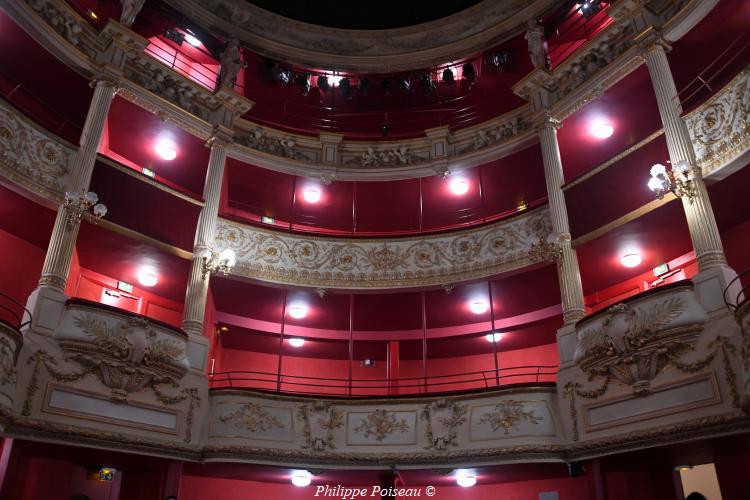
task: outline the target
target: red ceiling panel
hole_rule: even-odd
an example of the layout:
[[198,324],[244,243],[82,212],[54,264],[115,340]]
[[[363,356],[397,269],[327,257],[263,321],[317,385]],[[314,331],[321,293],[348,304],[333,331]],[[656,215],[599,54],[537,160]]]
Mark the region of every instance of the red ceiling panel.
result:
[[190,261],[165,252],[146,244],[95,225],[83,223],[79,232],[76,246],[81,266],[117,280],[133,283],[138,283],[137,274],[142,267],[149,267],[155,269],[159,280],[157,285],[148,290],[153,293],[181,303],[184,301],[190,267]]
[[230,209],[240,210],[241,217],[254,222],[259,222],[261,216],[269,216],[280,222],[289,222],[291,214],[292,196],[294,180],[293,176],[246,164],[231,158],[227,160],[226,171],[228,178],[228,197],[227,201]]
[[[619,227],[600,237],[577,247],[577,252],[584,291],[587,295],[632,278],[662,263],[680,256],[692,250],[690,237],[681,203],[676,199],[641,217]],[[640,253],[643,262],[638,266],[633,268],[625,268],[620,261],[622,255],[632,252]]]
[[[76,142],[84,123],[93,91],[88,85],[88,80],[65,65],[44,49],[27,34],[4,12],[0,11],[0,44],[4,49],[0,51],[0,89],[5,96],[35,120],[72,142]],[[54,74],[52,83],[49,76]]]
[[[608,160],[662,127],[655,97],[647,67],[643,65],[606,91],[603,97],[588,104],[566,119],[558,133],[558,137],[565,178],[569,182],[580,175]],[[590,132],[591,126],[599,120],[611,124],[614,128],[614,134],[606,139],[595,138]]]
[[354,299],[354,330],[392,331],[397,330],[421,330],[422,320],[420,296],[419,292],[402,292],[398,293],[363,294],[356,295]]
[[357,183],[355,196],[356,200],[356,234],[362,235],[390,233],[395,234],[417,231],[419,227],[419,179],[410,179],[401,181],[379,182],[367,182]]
[[482,190],[485,216],[489,218],[515,210],[523,202],[530,206],[545,199],[547,195],[541,149],[537,143],[527,148],[503,158],[494,161],[481,166]]
[[[157,116],[117,96],[113,101],[108,117],[108,148],[141,167],[149,168],[159,176],[200,198],[203,190],[210,152],[202,140],[186,132],[175,125],[163,121]],[[173,144],[177,152],[177,157],[170,161],[162,159],[154,150],[158,140],[167,140]]]
[[180,198],[105,164],[98,162],[94,171],[90,189],[98,194],[101,202],[108,206],[107,220],[129,228],[168,244],[187,250],[192,251],[197,220],[201,207]]
[[[452,175],[444,180],[436,176],[421,179],[422,205],[422,226],[423,230],[439,229],[474,222],[481,219],[483,215],[482,196],[479,179],[479,169],[473,168]],[[461,195],[454,193],[451,189],[451,184],[460,181],[466,182],[469,191]]]
[[650,166],[656,163],[667,164],[669,157],[665,139],[662,135],[609,167],[605,170],[570,188],[565,191],[569,219],[573,238],[577,238],[606,224],[654,200],[655,196],[647,186],[647,182],[650,177]]
[[0,184],[0,229],[27,241],[38,247],[46,250],[55,220],[56,212],[36,203]]

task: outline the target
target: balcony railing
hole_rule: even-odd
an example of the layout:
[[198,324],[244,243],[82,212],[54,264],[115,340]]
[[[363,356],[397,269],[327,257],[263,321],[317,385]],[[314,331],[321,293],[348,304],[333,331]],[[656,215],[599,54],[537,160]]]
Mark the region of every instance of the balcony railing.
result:
[[209,383],[211,388],[235,388],[269,390],[275,392],[314,395],[360,396],[407,395],[412,394],[443,393],[486,389],[526,384],[555,383],[558,365],[529,365],[454,374],[422,377],[410,377],[394,379],[380,378],[357,379],[317,377],[254,371],[228,371],[209,374]]
[[31,314],[29,310],[24,307],[24,305],[8,295],[0,292],[0,321],[18,330],[19,330],[27,325],[31,322]]

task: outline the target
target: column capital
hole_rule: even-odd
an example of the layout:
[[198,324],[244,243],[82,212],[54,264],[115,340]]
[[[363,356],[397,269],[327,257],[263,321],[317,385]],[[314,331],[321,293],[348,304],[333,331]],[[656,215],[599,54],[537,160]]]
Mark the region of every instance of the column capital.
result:
[[209,137],[205,143],[206,147],[212,148],[216,146],[230,147],[233,143],[233,137],[232,132],[224,128],[217,126],[215,126],[210,137]]
[[537,124],[537,130],[548,129],[552,129],[557,130],[562,128],[562,121],[556,118],[549,113],[544,113],[539,120]]
[[114,94],[121,88],[121,83],[119,79],[110,75],[102,74],[98,75],[89,81],[89,88],[95,88],[99,87],[104,88],[110,88]]
[[637,53],[638,57],[645,61],[649,55],[660,51],[666,53],[670,52],[672,48],[671,44],[663,37],[662,33],[653,29],[650,29],[637,40],[639,47]]

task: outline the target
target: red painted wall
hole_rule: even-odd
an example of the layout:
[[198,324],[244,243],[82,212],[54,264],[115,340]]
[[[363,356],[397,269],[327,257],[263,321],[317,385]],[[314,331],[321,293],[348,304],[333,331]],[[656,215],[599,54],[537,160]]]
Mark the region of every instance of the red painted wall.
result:
[[[557,491],[561,500],[588,500],[586,478],[580,477],[517,482],[501,484],[479,485],[469,488],[463,488],[456,486],[436,486],[436,494],[431,498],[439,500],[468,499],[475,500],[537,500],[540,492]],[[220,491],[222,500],[245,500],[275,498],[280,499],[317,499],[314,485],[304,488],[297,488],[290,484],[276,483],[265,483],[232,479],[222,479],[197,476],[183,475],[181,487],[181,500],[202,500],[213,497]],[[421,498],[427,498],[423,489]],[[362,487],[371,488],[371,484]]]

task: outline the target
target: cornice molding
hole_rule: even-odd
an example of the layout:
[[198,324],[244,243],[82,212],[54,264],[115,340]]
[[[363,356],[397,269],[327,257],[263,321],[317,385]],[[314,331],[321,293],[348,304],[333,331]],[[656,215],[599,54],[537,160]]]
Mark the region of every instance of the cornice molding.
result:
[[275,283],[315,287],[352,289],[397,288],[438,285],[482,278],[528,266],[533,263],[529,255],[532,243],[548,239],[552,231],[548,210],[545,206],[490,225],[443,234],[388,239],[342,238],[320,237],[283,233],[220,219],[217,224],[215,248],[233,248],[238,261],[231,271],[232,275]]
[[486,0],[460,12],[436,21],[403,28],[383,30],[353,30],[329,28],[291,20],[240,0],[168,0],[169,4],[198,24],[217,31],[226,38],[237,38],[247,47],[256,52],[272,58],[306,66],[349,71],[372,72],[385,72],[414,69],[444,63],[490,47],[523,31],[523,24],[529,19],[538,17],[553,5],[552,0]]

